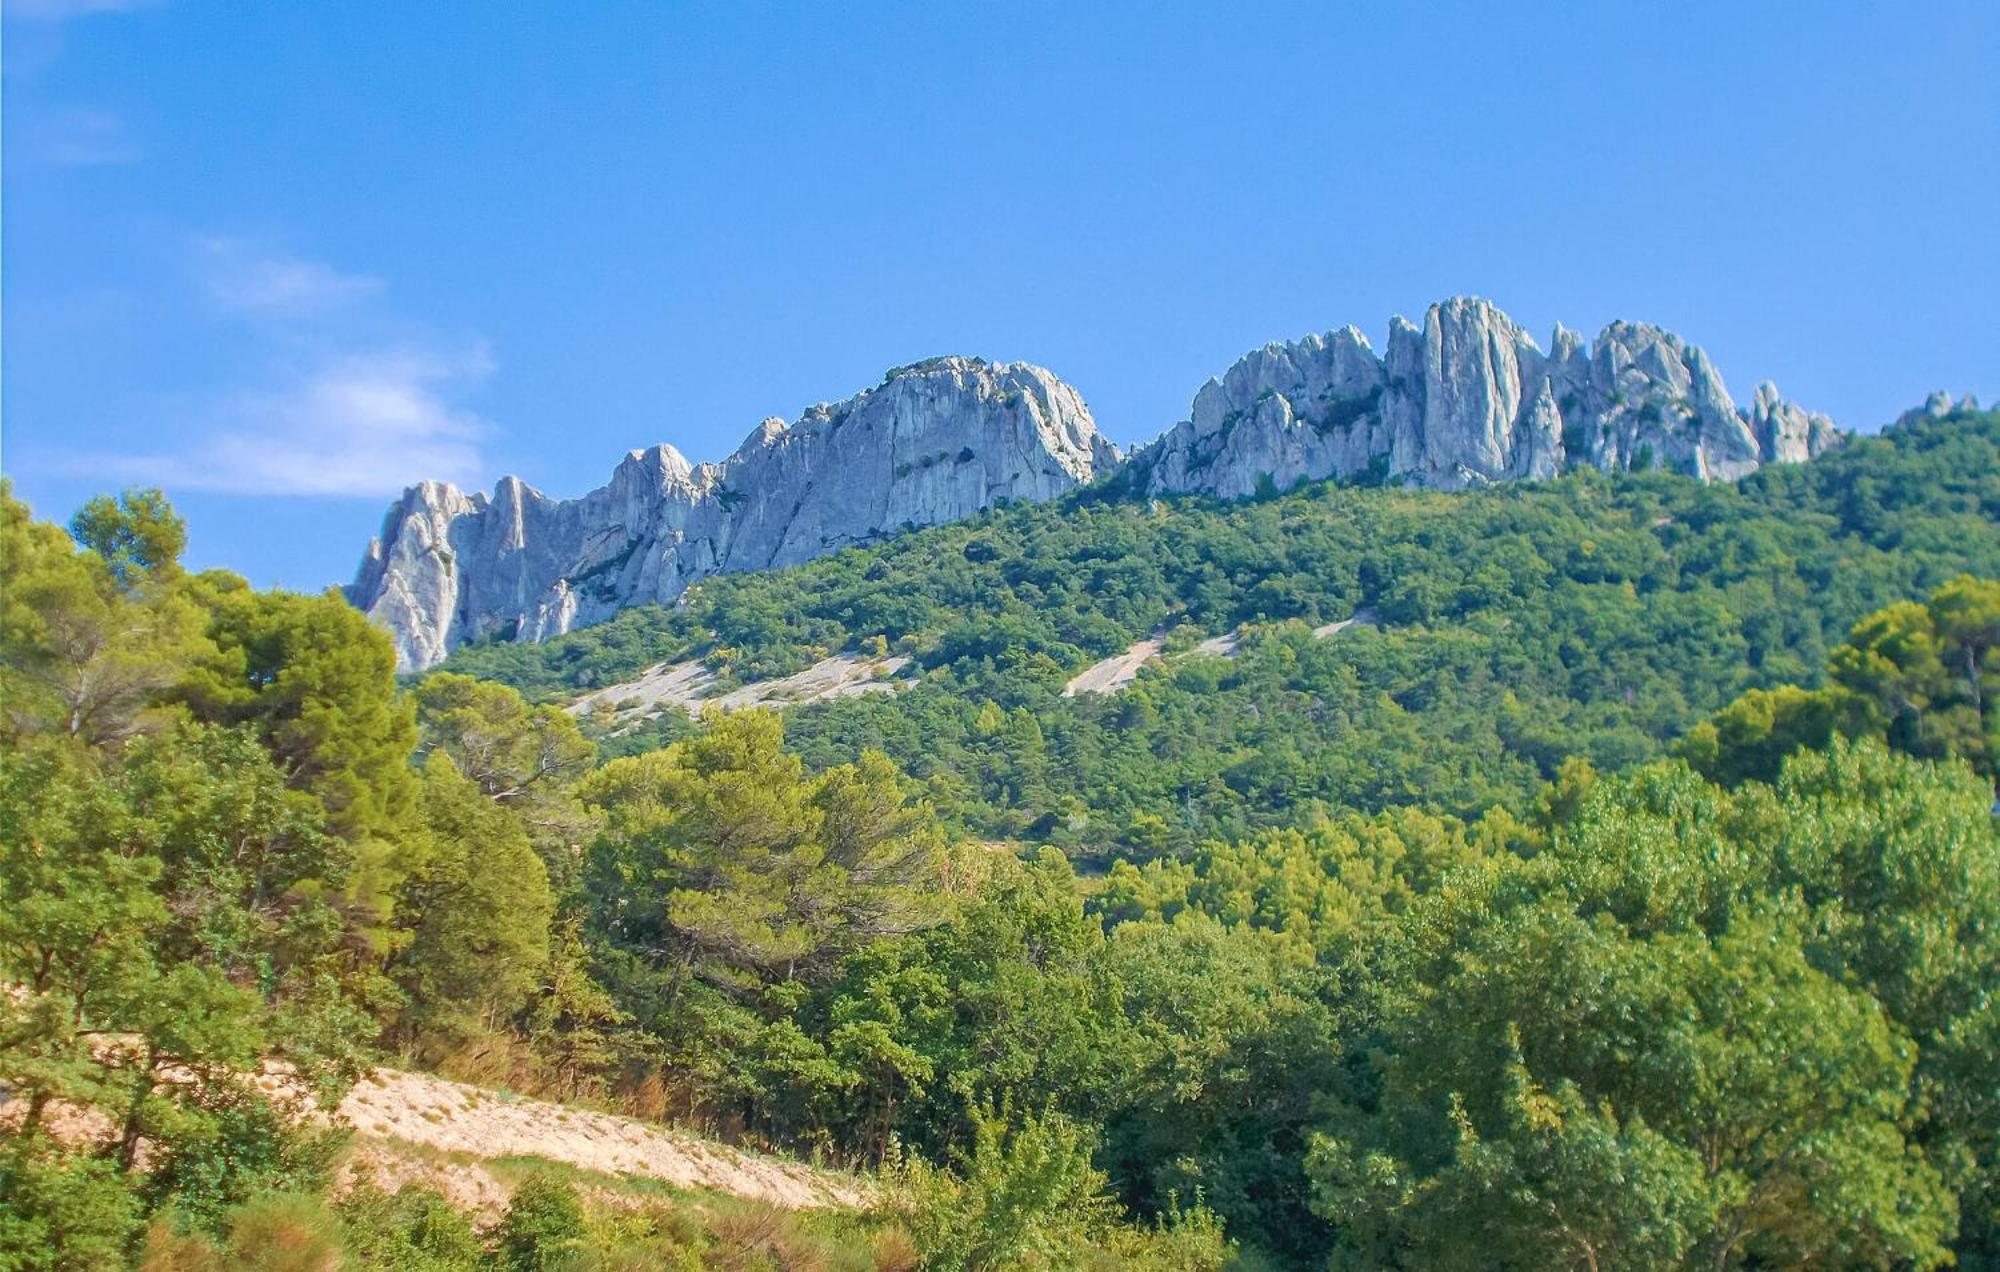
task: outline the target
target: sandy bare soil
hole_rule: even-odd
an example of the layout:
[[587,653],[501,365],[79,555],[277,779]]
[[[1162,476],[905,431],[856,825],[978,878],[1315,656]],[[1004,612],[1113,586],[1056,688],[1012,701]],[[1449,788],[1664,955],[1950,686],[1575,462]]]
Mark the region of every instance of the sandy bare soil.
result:
[[[409,1183],[432,1188],[458,1205],[490,1218],[504,1210],[513,1185],[528,1168],[495,1171],[488,1164],[504,1158],[535,1158],[608,1175],[661,1181],[683,1188],[717,1191],[789,1209],[866,1206],[873,1190],[861,1177],[753,1154],[651,1123],[483,1089],[423,1074],[381,1069],[353,1088],[329,1119],[355,1131],[343,1172],[345,1181],[371,1183],[389,1192]],[[116,1129],[100,1112],[56,1104],[46,1112],[44,1126],[59,1138],[82,1144],[103,1144]],[[283,1066],[270,1065],[258,1083],[302,1117],[317,1118]],[[26,1103],[0,1094],[0,1137],[17,1128]],[[143,1167],[150,1144],[140,1145]]]
[[900,686],[892,678],[910,662],[905,656],[891,656],[877,659],[846,654],[829,657],[790,677],[748,684],[711,700],[727,711],[767,705],[792,705],[880,692],[893,692]]
[[[390,1187],[415,1181],[440,1188],[462,1204],[485,1210],[504,1203],[508,1188],[474,1160],[530,1156],[592,1171],[653,1179],[688,1188],[717,1190],[790,1209],[867,1205],[869,1191],[859,1179],[793,1162],[761,1157],[649,1123],[481,1089],[422,1074],[381,1069],[347,1095],[334,1116],[356,1130],[356,1144],[350,1174]],[[408,1145],[429,1151],[411,1154]]]

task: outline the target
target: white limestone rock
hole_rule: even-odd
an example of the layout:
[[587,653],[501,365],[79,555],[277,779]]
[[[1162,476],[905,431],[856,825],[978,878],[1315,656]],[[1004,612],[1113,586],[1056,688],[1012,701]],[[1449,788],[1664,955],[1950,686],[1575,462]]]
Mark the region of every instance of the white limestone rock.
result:
[[[541,640],[606,618],[629,605],[673,602],[693,581],[720,572],[784,567],[900,531],[964,518],[1003,500],[1049,500],[1107,473],[1119,462],[1075,390],[1041,368],[950,356],[892,370],[880,385],[839,404],[814,406],[792,424],[766,419],[726,461],[695,466],[666,444],[628,454],[605,487],[575,500],[554,500],[510,477],[489,496],[423,482],[395,504],[348,591],[351,599],[391,630],[404,669],[429,668],[469,639]],[[1190,492],[1234,499],[1325,478],[1457,489],[1510,480],[1551,478],[1573,467],[1658,468],[1709,479],[1734,480],[1764,463],[1807,461],[1841,440],[1831,421],[1787,402],[1766,382],[1742,410],[1703,351],[1650,324],[1611,322],[1593,342],[1558,324],[1546,352],[1491,301],[1460,296],[1429,307],[1421,326],[1394,317],[1381,356],[1354,326],[1257,349],[1197,391],[1188,417],[1131,458],[1122,477],[1139,494]],[[1949,414],[1951,398],[1935,393],[1921,414]]]
[[455,532],[476,522],[486,507],[485,495],[467,496],[448,483],[425,481],[408,489],[385,517],[382,535],[371,543],[348,595],[367,595],[369,613],[392,633],[400,666],[425,667],[440,661],[449,651],[462,580],[459,559],[465,545]]
[[472,639],[541,640],[609,617],[629,605],[672,602],[695,580],[717,572],[786,566],[895,532],[965,518],[1002,500],[1045,500],[1087,483],[1118,461],[1075,389],[1038,367],[950,357],[896,369],[879,386],[837,405],[816,405],[791,426],[768,419],[722,464],[692,465],[670,445],[629,453],[607,485],[578,499],[553,500],[512,477],[501,480],[490,499],[435,482],[413,487],[391,510],[348,592],[350,599],[391,631],[403,670],[424,670]]
[[1655,326],[1614,321],[1592,343],[1558,325],[1546,355],[1510,317],[1486,300],[1460,296],[1429,307],[1422,327],[1395,318],[1380,362],[1355,328],[1261,349],[1200,390],[1189,418],[1132,457],[1135,486],[1148,493],[1195,492],[1230,497],[1318,478],[1385,480],[1448,490],[1512,479],[1544,479],[1581,464],[1609,469],[1657,467],[1709,479],[1735,480],[1765,462],[1800,462],[1838,442],[1832,422],[1785,402],[1766,386],[1748,413],[1737,408],[1716,368],[1700,349]]
[[1750,413],[1750,421],[1760,449],[1762,462],[1796,463],[1809,461],[1839,442],[1840,432],[1826,415],[1808,412],[1782,399],[1773,383],[1766,381],[1758,385]]
[[1378,448],[1379,419],[1370,405],[1380,398],[1386,376],[1362,333],[1350,327],[1324,335],[1311,335],[1294,344],[1272,344],[1241,359],[1220,381],[1211,379],[1196,395],[1189,420],[1179,427],[1187,443],[1160,454],[1169,469],[1155,474],[1156,489],[1198,489],[1227,498],[1251,496],[1266,479],[1283,488],[1317,475],[1366,466],[1368,455]]
[[1891,427],[1900,427],[1927,419],[1942,419],[1956,412],[1971,412],[1979,409],[1978,399],[1968,392],[1955,405],[1949,392],[1939,389],[1931,392],[1921,406],[1903,412]]

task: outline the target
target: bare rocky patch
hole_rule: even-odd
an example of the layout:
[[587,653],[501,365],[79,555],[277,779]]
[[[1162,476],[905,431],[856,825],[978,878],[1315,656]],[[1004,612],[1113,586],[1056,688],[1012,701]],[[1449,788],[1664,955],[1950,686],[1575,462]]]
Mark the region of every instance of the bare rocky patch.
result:
[[[1095,663],[1070,679],[1064,689],[1064,697],[1075,697],[1084,694],[1113,694],[1134,680],[1147,662],[1163,656],[1164,642],[1155,636],[1136,643],[1125,651]],[[1189,654],[1219,657],[1236,657],[1243,639],[1238,631],[1204,639],[1189,650]],[[1315,638],[1325,639],[1355,626],[1375,626],[1378,620],[1374,610],[1361,608],[1348,618],[1316,627],[1312,633]]]
[[602,688],[577,698],[567,708],[572,714],[587,715],[607,707],[623,722],[642,720],[675,708],[696,716],[711,704],[727,712],[756,707],[782,707],[897,690],[911,682],[898,678],[910,660],[900,655],[875,657],[846,653],[825,658],[793,676],[753,682],[719,693],[717,676],[699,661],[655,665],[633,680]]

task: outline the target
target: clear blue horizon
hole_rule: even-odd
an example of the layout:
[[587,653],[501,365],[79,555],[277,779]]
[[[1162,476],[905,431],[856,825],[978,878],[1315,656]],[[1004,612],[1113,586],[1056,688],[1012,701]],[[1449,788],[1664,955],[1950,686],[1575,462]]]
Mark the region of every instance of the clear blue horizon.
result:
[[1589,334],[1616,317],[1659,323],[1707,349],[1741,402],[1762,379],[1848,428],[1876,428],[1935,388],[2000,396],[2000,6],[1984,3],[1621,6],[690,5],[515,6],[8,0],[4,30],[4,244],[0,244],[5,471],[40,514],[64,519],[88,494],[136,483],[162,485],[191,522],[190,563],[308,590],[347,579],[395,490],[427,476],[483,487],[509,471],[558,496],[598,486],[626,450],[667,440],[696,460],[724,457],[761,419],[852,394],[893,365],[944,352],[1041,363],[1079,387],[1109,436],[1128,447],[1180,420],[1198,386],[1256,345],[1354,323],[1379,345],[1389,319],[1453,294],[1487,295],[1544,341],[1558,319]]

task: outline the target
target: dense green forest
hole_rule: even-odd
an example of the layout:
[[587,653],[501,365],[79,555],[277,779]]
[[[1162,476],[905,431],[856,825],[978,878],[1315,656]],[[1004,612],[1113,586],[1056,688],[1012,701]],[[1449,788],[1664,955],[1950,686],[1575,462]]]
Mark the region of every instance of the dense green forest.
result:
[[[984,837],[1054,843],[1076,856],[1142,858],[1341,809],[1417,805],[1470,817],[1497,803],[1518,810],[1570,755],[1611,771],[1658,756],[1692,724],[1747,689],[1820,685],[1828,652],[1863,614],[1923,595],[1957,573],[2000,574],[2000,411],[1914,421],[1805,465],[1770,465],[1738,484],[1591,472],[1458,494],[1322,485],[1251,504],[1130,500],[1116,486],[910,535],[777,574],[712,577],[675,610],[641,609],[544,645],[497,644],[460,651],[450,669],[515,685],[535,701],[559,701],[665,661],[703,657],[730,681],[787,674],[839,649],[893,648],[914,655],[921,677],[910,691],[799,707],[787,716],[790,744],[818,768],[879,748],[918,779],[947,821]],[[1171,657],[1116,696],[1061,697],[1064,681],[1085,665],[1162,631]],[[657,747],[690,727],[675,715],[605,741],[613,752]],[[1236,658],[1171,653],[1245,626]],[[1375,621],[1317,641],[1309,628],[1360,612]]]
[[[1765,470],[1739,488],[1591,475],[1461,496],[1328,487],[1242,506],[1136,504],[1107,490],[1062,507],[1013,509],[768,578],[711,579],[681,612],[634,614],[550,646],[473,649],[446,671],[398,685],[389,640],[337,597],[254,591],[232,575],[181,570],[182,525],[155,493],[94,501],[64,530],[0,500],[0,1118],[0,1268],[449,1268],[1984,1267],[2000,1262],[2000,842],[1991,809],[2000,712],[2000,415],[1920,423],[1803,468]],[[327,1105],[382,1060],[861,1166],[880,1184],[866,1213],[793,1218],[750,1239],[675,1202],[609,1209],[556,1173],[533,1179],[487,1228],[426,1193],[338,1185],[344,1135],[298,1118],[260,1076],[281,1065],[301,1098]],[[667,657],[706,656],[739,679],[781,672],[874,637],[918,654],[925,680],[901,696],[704,719],[603,748],[551,701]],[[1252,624],[1239,658],[1185,657],[1105,700],[1059,697],[1074,669],[1159,627],[1216,632]],[[1316,642],[1308,627],[1362,607],[1380,622]]]

